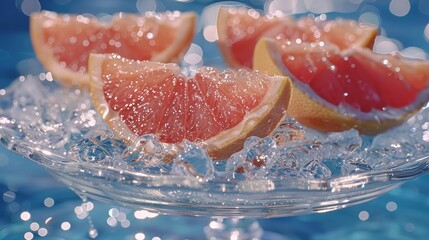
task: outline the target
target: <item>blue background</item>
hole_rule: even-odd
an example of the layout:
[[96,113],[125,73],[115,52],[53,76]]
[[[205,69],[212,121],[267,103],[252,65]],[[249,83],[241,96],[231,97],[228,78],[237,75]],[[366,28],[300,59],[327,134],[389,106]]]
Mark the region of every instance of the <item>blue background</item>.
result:
[[[259,221],[264,229],[278,234],[301,239],[323,240],[328,239],[429,239],[429,174],[409,182],[381,197],[367,203],[328,213],[284,218],[266,219]],[[0,239],[21,239],[32,235],[34,240],[45,235],[40,229],[44,229],[48,232],[44,239],[88,239],[89,224],[87,219],[79,219],[74,209],[83,203],[73,192],[58,182],[42,167],[0,147]],[[142,220],[136,219],[133,215],[133,210],[121,208],[93,201],[94,208],[90,213],[93,223],[99,234],[99,239],[133,239],[136,233],[144,233],[147,240],[157,236],[163,239],[201,239],[203,235],[202,227],[207,223],[209,219],[174,216],[159,216]],[[21,9],[22,4],[38,2],[29,0],[5,0],[0,3],[0,89],[4,88],[21,74],[27,73],[25,61],[34,57],[28,33],[28,17]],[[422,32],[429,20],[428,11],[422,11],[421,6],[429,7],[425,0],[411,1],[411,11],[406,17],[396,17],[388,11],[389,1],[367,1],[368,6],[377,6],[383,18],[383,27],[391,38],[398,39],[406,46],[416,46],[429,53],[429,43],[424,38]],[[84,13],[88,12],[96,14],[100,12],[111,13],[119,11],[136,12],[136,1],[121,1],[117,0],[99,1],[73,1],[67,0],[45,1],[40,0],[40,8],[62,12]],[[111,226],[107,223],[113,208],[125,213],[130,222],[130,227]],[[189,3],[178,3],[173,1],[166,8],[175,10],[178,6],[188,9],[197,9],[213,1],[196,1]],[[31,219],[27,221],[22,220],[21,213],[27,211],[31,214]],[[52,206],[48,206],[43,202],[48,198],[52,198],[56,203]],[[68,231],[60,228],[63,222],[69,222],[71,227]],[[263,1],[252,1],[257,4]],[[355,19],[356,15],[350,14]],[[367,215],[368,219],[362,217]]]

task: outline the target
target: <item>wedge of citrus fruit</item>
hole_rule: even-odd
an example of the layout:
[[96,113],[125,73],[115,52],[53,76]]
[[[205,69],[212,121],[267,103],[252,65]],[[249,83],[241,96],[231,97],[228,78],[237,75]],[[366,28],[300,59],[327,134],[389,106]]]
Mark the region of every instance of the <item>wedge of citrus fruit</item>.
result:
[[299,44],[284,40],[261,39],[256,46],[254,56],[254,67],[269,74],[290,76],[293,84],[292,96],[288,112],[291,116],[296,118],[301,124],[324,132],[339,131],[354,128],[365,134],[374,135],[401,123],[424,105],[429,99],[429,61],[405,59],[398,54],[381,55],[364,48],[354,48],[342,51],[334,45],[327,45],[304,43]]
[[126,141],[133,141],[136,137],[146,134],[155,134],[161,142],[174,144],[187,140],[195,142],[203,141],[209,154],[215,159],[225,159],[235,152],[241,149],[246,138],[253,135],[262,137],[267,135],[277,127],[285,115],[290,96],[290,82],[288,78],[282,77],[272,77],[252,70],[231,70],[219,71],[214,68],[206,67],[201,68],[191,77],[185,77],[178,66],[172,63],[166,64],[156,62],[129,60],[114,54],[91,54],[89,60],[89,73],[91,80],[91,98],[95,107],[105,121],[118,136]]
[[194,34],[195,22],[195,15],[191,13],[168,12],[162,13],[149,12],[143,15],[126,14],[122,13],[114,15],[111,23],[104,23],[95,18],[81,15],[73,15],[59,14],[47,11],[43,11],[33,14],[30,18],[30,28],[32,44],[37,57],[48,71],[51,71],[55,78],[65,84],[74,84],[89,88],[89,77],[87,73],[88,58],[90,53],[118,53],[127,58],[141,60],[151,60],[165,62],[177,61],[185,52],[190,45]]
[[328,21],[323,21],[308,17],[304,17],[297,20],[286,16],[264,15],[253,9],[242,7],[224,7],[219,10],[217,22],[218,40],[219,47],[227,63],[231,66],[239,66],[252,67],[253,53],[254,48],[258,40],[262,37],[288,39],[292,41],[303,42],[329,42],[336,45],[342,49],[356,47],[366,47],[371,48],[378,33],[377,28],[372,26],[359,24],[355,21],[351,20],[340,19]]

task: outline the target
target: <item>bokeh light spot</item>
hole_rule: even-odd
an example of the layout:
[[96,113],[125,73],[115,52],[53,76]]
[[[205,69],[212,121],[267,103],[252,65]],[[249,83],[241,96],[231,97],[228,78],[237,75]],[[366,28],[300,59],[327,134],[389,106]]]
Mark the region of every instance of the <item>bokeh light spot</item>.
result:
[[423,33],[424,35],[425,40],[429,42],[429,23],[428,23],[425,28]]
[[41,10],[41,6],[39,1],[37,0],[23,0],[21,4],[21,9],[24,14],[28,16],[30,16],[32,13],[37,12]]
[[389,11],[394,15],[400,17],[402,17],[408,14],[410,10],[411,6],[409,0],[392,0],[389,5]]
[[157,8],[157,2],[154,0],[137,0],[136,3],[137,10],[141,13],[144,13],[148,11],[155,11]]
[[38,231],[38,235],[42,237],[44,237],[48,234],[48,230],[45,228],[40,228]]
[[107,218],[107,223],[110,227],[114,227],[116,226],[118,222],[117,222],[116,218],[111,216],[112,217]]
[[397,210],[397,204],[395,202],[391,201],[386,204],[386,209],[391,212],[393,212]]
[[136,240],[144,240],[146,236],[145,235],[144,233],[136,233],[134,237],[135,237]]
[[33,231],[38,231],[40,227],[40,225],[36,222],[34,222],[30,224],[30,229]]
[[55,203],[54,199],[53,199],[49,197],[44,200],[44,205],[49,208],[53,206]]
[[14,201],[16,197],[16,194],[12,191],[6,191],[3,195],[3,201],[7,203],[10,203]]
[[389,54],[396,51],[400,51],[399,50],[401,46],[399,46],[397,45],[401,43],[398,43],[392,39],[380,36],[376,38],[376,39],[373,50],[378,53],[385,54]]
[[358,214],[360,215],[358,216],[361,221],[365,221],[369,219],[369,213],[366,211],[362,211]]
[[20,214],[20,218],[24,221],[28,221],[31,217],[31,214],[27,211],[25,211]]
[[400,52],[402,56],[409,58],[425,60],[427,59],[427,55],[425,51],[423,49],[416,47],[409,47],[404,49]]
[[270,13],[276,14],[277,16],[277,12],[281,12],[284,14],[296,14],[308,12],[308,10],[306,6],[302,0],[272,0],[267,2],[265,5],[265,9]]
[[71,226],[72,225],[68,222],[64,222],[61,224],[61,228],[63,231],[67,231],[70,230]]
[[381,26],[380,25],[380,20],[379,15],[373,12],[369,11],[361,14],[358,21],[362,23],[365,23],[373,25],[377,27]]
[[216,25],[207,25],[209,26],[205,26],[203,30],[203,35],[205,39],[209,42],[216,42],[214,41],[218,40],[218,36],[217,29]]
[[24,235],[24,239],[26,240],[30,240],[33,239],[34,235],[34,234],[30,232],[26,232]]
[[416,227],[415,226],[413,223],[407,223],[405,226],[405,230],[408,232],[414,232]]

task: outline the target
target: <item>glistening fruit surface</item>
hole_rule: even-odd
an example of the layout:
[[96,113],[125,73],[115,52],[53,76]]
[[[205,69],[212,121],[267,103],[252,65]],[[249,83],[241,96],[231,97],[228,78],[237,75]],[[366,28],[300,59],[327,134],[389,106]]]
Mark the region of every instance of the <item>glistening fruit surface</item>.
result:
[[210,155],[216,159],[224,159],[234,152],[241,149],[244,141],[249,136],[266,136],[275,129],[284,117],[289,103],[290,93],[290,84],[289,79],[282,77],[270,77],[256,71],[242,69],[220,71],[214,68],[207,67],[199,68],[192,77],[184,76],[177,64],[166,64],[155,62],[129,60],[113,54],[96,54],[90,56],[89,73],[91,77],[91,96],[95,107],[106,122],[119,137],[131,141],[137,137],[146,134],[155,134],[160,141],[167,143],[179,143],[185,139],[196,142],[203,141]]
[[429,94],[427,86],[429,79],[429,65],[428,61],[406,59],[396,54],[383,55],[374,53],[367,49],[355,48],[342,51],[334,45],[307,43],[298,44],[283,40],[274,40],[262,39],[258,44],[255,50],[254,63],[255,68],[273,75],[283,75],[290,76],[293,82],[293,93],[288,113],[302,124],[324,132],[335,131],[341,131],[351,128],[357,128],[361,133],[370,134],[376,134],[401,123],[421,107],[428,100]]
[[243,7],[224,7],[219,10],[217,22],[217,30],[219,38],[218,43],[220,49],[226,61],[229,65],[234,67],[241,66],[252,68],[253,54],[254,48],[258,40],[263,37],[277,39],[286,39],[296,43],[307,42],[324,42],[336,45],[341,49],[360,47],[371,48],[378,33],[377,28],[372,26],[360,24],[353,20],[346,19],[326,20],[322,20],[319,18],[303,17],[296,20],[288,16],[269,14],[264,14],[256,10]]
[[51,72],[56,79],[67,85],[78,85],[84,87],[89,87],[89,78],[87,74],[88,57],[92,53],[116,53],[131,59],[167,62],[178,61],[191,44],[195,29],[195,13],[189,13],[172,12],[158,13],[148,12],[142,15],[119,13],[115,15],[110,23],[104,23],[93,17],[88,17],[81,15],[58,14],[54,12],[42,11],[32,15],[30,19],[30,27],[32,44],[37,57],[47,70]]

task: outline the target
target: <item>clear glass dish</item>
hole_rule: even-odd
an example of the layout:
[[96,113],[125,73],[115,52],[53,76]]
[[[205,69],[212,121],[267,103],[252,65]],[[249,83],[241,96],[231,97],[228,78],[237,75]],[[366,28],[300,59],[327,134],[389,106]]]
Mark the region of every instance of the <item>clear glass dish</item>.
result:
[[[133,161],[128,158],[130,148],[115,138],[93,109],[87,92],[78,89],[61,87],[40,69],[40,74],[21,76],[0,93],[0,141],[8,148],[44,166],[56,177],[80,195],[106,202],[168,214],[195,216],[206,216],[232,219],[232,221],[216,221],[207,226],[207,236],[230,236],[238,227],[245,232],[235,219],[248,219],[282,217],[319,212],[326,212],[365,202],[381,195],[410,179],[426,174],[429,170],[429,140],[427,131],[429,120],[429,109],[425,107],[413,117],[398,127],[373,137],[361,136],[355,131],[324,135],[302,128],[290,119],[285,119],[285,125],[292,126],[292,133],[305,132],[305,138],[282,146],[284,154],[295,154],[294,161],[280,157],[262,170],[253,168],[249,174],[235,174],[228,162],[212,162],[204,157],[202,166],[193,166],[190,172],[187,164],[195,164],[195,160],[188,159],[186,154],[182,155],[182,159],[171,164],[152,165]],[[312,1],[287,1],[289,5],[279,5],[280,1],[252,1],[252,7],[263,8],[267,11],[275,9],[291,14],[321,14],[328,18],[345,17],[378,25],[382,30],[375,44],[375,51],[382,52],[397,50],[414,57],[427,58],[424,37],[429,38],[429,27],[421,24],[422,3],[412,5],[411,11],[421,11],[419,15],[405,12],[407,5],[381,4],[363,1],[345,1],[337,6],[331,1],[327,4],[317,4]],[[188,54],[194,54],[201,50],[201,60],[197,65],[212,65],[224,67],[222,58],[207,32],[215,23],[212,17],[220,4],[188,3],[184,1],[159,1],[154,10],[164,10],[169,2],[175,2],[174,10],[197,10],[200,14],[199,31]],[[398,35],[396,23],[391,20],[401,18],[405,21],[416,21],[408,35]],[[245,226],[257,238],[263,234],[258,227],[252,229],[252,222]],[[262,153],[268,155],[279,150],[270,149]],[[229,230],[229,235],[218,235],[219,231]],[[227,222],[233,229],[218,225]],[[203,154],[191,144],[187,147]],[[266,143],[270,138],[255,141]],[[186,60],[182,66],[190,67]],[[293,145],[293,150],[285,151]],[[420,33],[419,39],[414,35]]]

